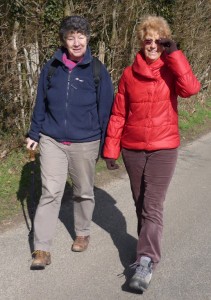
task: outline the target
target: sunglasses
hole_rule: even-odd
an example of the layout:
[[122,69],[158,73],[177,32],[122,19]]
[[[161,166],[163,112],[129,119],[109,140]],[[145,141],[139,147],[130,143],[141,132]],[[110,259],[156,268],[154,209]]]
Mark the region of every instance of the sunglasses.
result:
[[153,41],[154,41],[156,45],[160,45],[160,39],[152,40],[154,39],[145,39],[144,42],[145,45],[151,45]]

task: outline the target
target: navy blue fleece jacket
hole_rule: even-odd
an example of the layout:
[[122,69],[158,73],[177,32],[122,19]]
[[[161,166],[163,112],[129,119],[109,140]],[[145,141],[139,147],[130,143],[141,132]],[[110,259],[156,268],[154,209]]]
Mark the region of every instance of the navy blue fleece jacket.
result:
[[113,101],[113,88],[110,76],[104,65],[101,66],[101,78],[98,89],[98,104],[97,101],[96,89],[95,87],[91,62],[93,58],[89,46],[82,61],[77,64],[71,72],[62,62],[63,48],[59,49],[55,54],[53,59],[61,61],[50,81],[50,85],[48,88],[48,82],[47,78],[48,72],[52,59],[46,63],[41,72],[38,85],[37,96],[32,118],[31,125],[28,136],[39,143],[39,134],[42,133],[55,139],[60,142],[66,141],[75,142],[87,142],[101,139],[101,148],[102,148]]

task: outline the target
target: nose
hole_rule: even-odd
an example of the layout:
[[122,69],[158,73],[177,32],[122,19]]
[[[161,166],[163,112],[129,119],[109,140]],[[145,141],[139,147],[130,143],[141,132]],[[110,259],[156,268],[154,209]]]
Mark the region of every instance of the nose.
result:
[[74,40],[74,45],[77,46],[79,45],[79,41],[76,37]]
[[154,48],[155,47],[157,47],[157,43],[156,40],[152,40],[152,42],[150,46]]

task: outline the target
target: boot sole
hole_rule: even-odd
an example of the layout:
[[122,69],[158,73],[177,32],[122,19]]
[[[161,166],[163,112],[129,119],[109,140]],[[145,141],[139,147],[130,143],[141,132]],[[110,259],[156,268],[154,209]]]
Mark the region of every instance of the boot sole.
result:
[[134,290],[141,292],[145,292],[147,289],[149,285],[145,287],[141,286],[134,282],[130,282],[132,283],[129,283],[129,287]]
[[80,249],[76,249],[72,247],[71,250],[74,252],[85,252],[83,251],[87,250],[88,246],[86,248]]
[[49,263],[46,263],[46,265],[41,265],[39,264],[35,265],[37,264],[31,265],[30,270],[44,270],[47,265],[50,265],[50,261]]
[[45,266],[35,265],[33,266],[32,267],[31,265],[30,270],[44,270],[45,268]]

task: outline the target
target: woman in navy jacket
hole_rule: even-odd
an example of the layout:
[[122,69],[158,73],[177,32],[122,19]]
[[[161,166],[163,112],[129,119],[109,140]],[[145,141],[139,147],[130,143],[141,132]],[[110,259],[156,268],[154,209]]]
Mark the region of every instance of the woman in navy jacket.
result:
[[[91,221],[95,202],[93,188],[96,161],[103,145],[105,133],[113,101],[113,89],[110,75],[101,63],[99,87],[96,89],[93,72],[93,58],[88,44],[90,36],[89,24],[86,19],[80,16],[71,16],[64,19],[61,23],[59,33],[62,46],[55,54],[51,60],[47,62],[41,73],[38,85],[37,97],[27,141],[27,148],[35,150],[39,142],[41,168],[42,188],[42,193],[35,216],[34,225],[34,249],[31,269],[42,269],[51,262],[50,249],[58,218],[59,211],[68,173],[72,179],[74,206],[74,218],[76,238],[72,246],[72,251],[82,252],[88,247]],[[53,75],[49,79],[49,70],[56,60],[56,67]]]

